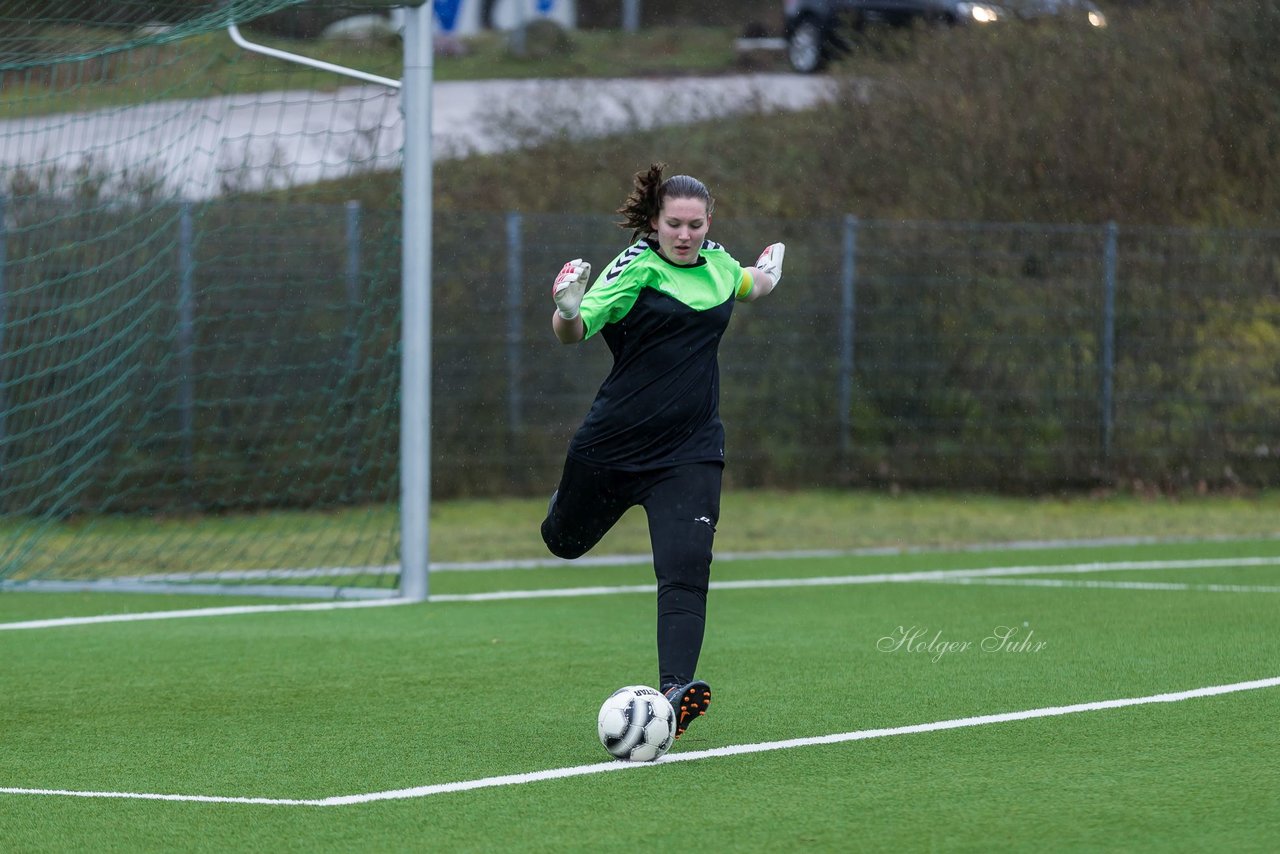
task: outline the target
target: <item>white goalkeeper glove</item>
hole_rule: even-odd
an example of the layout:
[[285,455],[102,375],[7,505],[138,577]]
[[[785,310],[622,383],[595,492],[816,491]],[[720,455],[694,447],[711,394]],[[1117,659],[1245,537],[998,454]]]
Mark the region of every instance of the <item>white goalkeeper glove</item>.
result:
[[553,298],[560,316],[568,321],[578,317],[580,305],[588,286],[591,272],[591,264],[581,259],[575,259],[566,263],[556,278],[553,287]]
[[785,247],[784,243],[778,242],[766,247],[758,259],[755,266],[759,270],[769,276],[775,288],[779,283],[781,278]]

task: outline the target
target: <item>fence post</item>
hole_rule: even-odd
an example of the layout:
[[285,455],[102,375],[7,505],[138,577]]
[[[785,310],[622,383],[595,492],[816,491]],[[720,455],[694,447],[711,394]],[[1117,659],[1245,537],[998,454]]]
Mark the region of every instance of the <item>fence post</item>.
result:
[[345,203],[345,270],[344,281],[347,310],[344,322],[344,332],[346,339],[346,373],[353,377],[358,367],[359,349],[358,321],[361,304],[359,283],[361,268],[360,238],[362,209],[360,201],[350,200]]
[[1116,295],[1118,227],[1115,221],[1110,221],[1106,224],[1103,260],[1103,314],[1100,361],[1100,444],[1101,458],[1104,463],[1110,460],[1113,428],[1113,402],[1115,323],[1115,301]]
[[177,309],[178,313],[177,344],[178,402],[183,470],[188,484],[194,483],[194,411],[195,403],[194,380],[194,303],[193,282],[194,270],[192,203],[185,201],[180,204],[179,214],[178,279]]
[[850,419],[853,400],[856,291],[856,254],[859,223],[856,216],[847,213],[843,221],[841,282],[842,299],[841,304],[838,416],[841,454],[847,457],[851,450],[852,444]]
[[4,364],[5,358],[5,335],[8,322],[8,300],[6,276],[7,270],[7,216],[6,197],[0,193],[0,472],[6,471],[7,453],[7,435],[6,418],[8,406]]
[[361,232],[362,204],[356,200],[348,200],[344,206],[344,230],[345,252],[344,291],[346,306],[343,323],[343,332],[345,345],[343,375],[347,397],[344,407],[346,426],[343,444],[343,454],[348,466],[352,490],[360,490],[355,475],[359,468],[360,432],[354,415],[357,407],[360,340],[359,328],[362,308],[360,288],[361,259]]
[[523,406],[520,371],[520,353],[523,335],[523,216],[517,212],[509,212],[506,217],[507,261],[506,326],[507,400],[507,452],[509,475],[514,477],[519,438],[523,433],[522,412]]
[[631,33],[639,32],[640,26],[640,0],[623,0],[622,21],[622,28],[624,32]]

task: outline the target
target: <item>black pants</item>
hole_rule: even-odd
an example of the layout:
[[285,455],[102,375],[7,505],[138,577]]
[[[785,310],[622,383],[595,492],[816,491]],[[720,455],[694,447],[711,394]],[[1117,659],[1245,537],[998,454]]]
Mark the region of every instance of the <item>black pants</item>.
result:
[[633,472],[594,467],[569,459],[541,530],[544,541],[555,556],[570,559],[582,556],[604,536],[631,506],[642,505],[647,513],[657,586],[657,642],[660,688],[693,680],[703,641],[713,539],[719,514],[723,465],[717,462],[683,464],[655,471]]

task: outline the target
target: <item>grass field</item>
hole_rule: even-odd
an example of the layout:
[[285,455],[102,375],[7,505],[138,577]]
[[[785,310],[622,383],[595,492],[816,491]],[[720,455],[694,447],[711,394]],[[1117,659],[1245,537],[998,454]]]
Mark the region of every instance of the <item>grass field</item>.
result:
[[[949,492],[892,494],[872,491],[811,489],[807,490],[727,490],[715,545],[720,552],[746,553],[800,548],[838,550],[947,547],[1026,540],[1072,540],[1130,538],[1248,538],[1280,535],[1280,491],[1266,491],[1244,496],[1047,496],[1035,499]],[[40,546],[25,558],[23,574],[37,576],[75,562],[106,576],[144,572],[222,570],[314,565],[351,560],[356,552],[369,561],[394,561],[397,508],[377,505],[328,511],[285,510],[209,516],[77,518],[67,521],[0,520],[0,543],[37,536]],[[431,561],[444,563],[547,558],[538,530],[547,505],[544,497],[438,501],[431,509]],[[592,553],[630,556],[649,552],[649,540],[643,512],[635,508]]]
[[674,843],[725,850],[1273,850],[1280,841],[1280,734],[1280,539],[1261,539],[1080,547],[1005,548],[833,557],[717,560],[701,675],[716,688],[712,710],[655,766],[609,762],[593,733],[596,707],[614,687],[654,680],[651,569],[643,564],[435,574],[432,603],[31,627],[21,621],[83,614],[258,603],[223,598],[42,594],[0,595],[0,710],[5,722],[0,762],[0,836],[7,850],[579,850]]

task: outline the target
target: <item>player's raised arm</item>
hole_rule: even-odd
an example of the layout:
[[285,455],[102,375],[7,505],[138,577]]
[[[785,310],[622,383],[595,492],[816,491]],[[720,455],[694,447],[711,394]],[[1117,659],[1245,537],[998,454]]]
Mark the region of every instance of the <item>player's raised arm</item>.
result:
[[779,283],[781,279],[785,245],[779,242],[766,247],[753,267],[747,268],[753,280],[753,285],[750,291],[744,298],[748,301],[753,301],[770,293]]
[[591,269],[590,263],[580,259],[574,259],[563,266],[553,285],[553,300],[557,306],[552,318],[553,332],[561,343],[567,344],[580,342],[585,336],[585,329],[579,311],[582,300],[589,284]]

